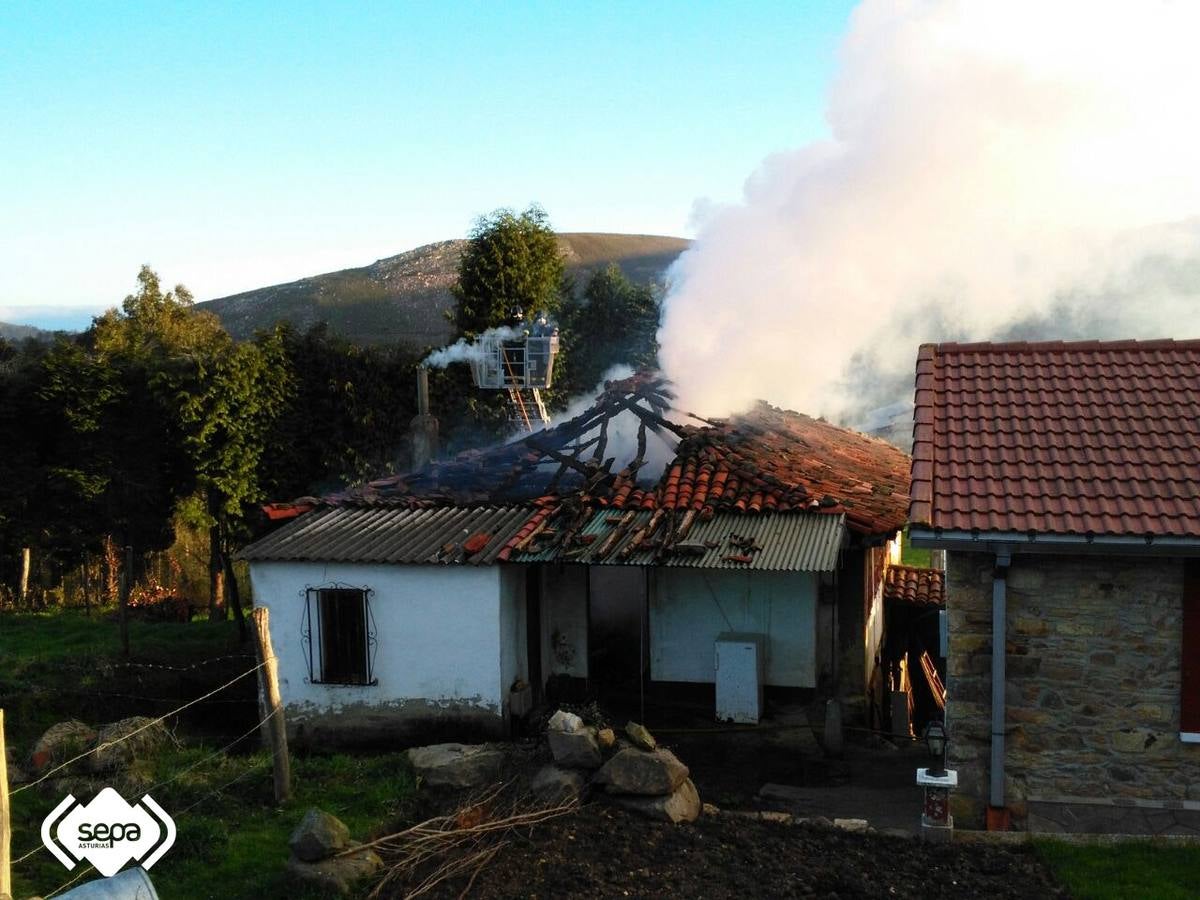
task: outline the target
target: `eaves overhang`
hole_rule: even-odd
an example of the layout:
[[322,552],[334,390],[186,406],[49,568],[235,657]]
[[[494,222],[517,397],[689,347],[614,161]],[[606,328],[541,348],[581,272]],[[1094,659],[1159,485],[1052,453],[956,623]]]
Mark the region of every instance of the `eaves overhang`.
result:
[[1033,532],[960,530],[934,528],[926,525],[910,524],[907,538],[914,547],[993,553],[998,552],[1064,554],[1115,554],[1127,556],[1200,556],[1200,537],[1157,535],[1114,535],[1062,534]]

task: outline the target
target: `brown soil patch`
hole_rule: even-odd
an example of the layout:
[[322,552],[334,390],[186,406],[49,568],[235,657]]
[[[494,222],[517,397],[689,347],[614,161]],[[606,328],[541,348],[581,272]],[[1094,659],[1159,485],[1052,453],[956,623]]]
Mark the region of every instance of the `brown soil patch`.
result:
[[[852,898],[1051,898],[1068,896],[1028,848],[979,845],[932,845],[916,840],[871,833],[855,834],[816,825],[788,825],[721,817],[705,817],[692,825],[672,826],[647,821],[598,802],[514,839],[476,879],[469,896],[482,898],[643,897],[747,898],[751,897]],[[465,882],[445,883],[430,896],[455,897],[464,889]]]

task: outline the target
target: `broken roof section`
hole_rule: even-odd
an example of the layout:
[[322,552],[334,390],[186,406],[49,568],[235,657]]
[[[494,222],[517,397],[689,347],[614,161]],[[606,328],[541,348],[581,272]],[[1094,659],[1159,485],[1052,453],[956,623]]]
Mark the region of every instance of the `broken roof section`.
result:
[[719,512],[706,521],[693,515],[673,516],[662,510],[606,510],[585,517],[585,524],[572,533],[561,533],[549,517],[541,519],[547,527],[530,529],[499,556],[513,562],[569,562],[604,565],[660,565],[678,567],[742,570],[827,572],[836,570],[846,535],[844,516],[801,512],[782,513],[770,516],[751,516]]
[[[325,499],[336,506],[397,506],[409,508],[531,503],[537,508],[522,531],[549,528],[548,519],[562,532],[580,532],[597,507],[628,511],[662,512],[676,532],[686,517],[707,521],[720,512],[750,515],[775,512],[808,512],[843,516],[849,530],[870,537],[889,535],[903,526],[908,506],[909,457],[888,443],[797,413],[760,404],[748,412],[723,420],[697,419],[684,425],[669,418],[672,397],[667,382],[656,373],[644,372],[609,384],[588,410],[561,424],[504,445],[464,453],[413,473],[378,480]],[[628,412],[638,418],[637,441],[632,460],[620,460],[609,454],[609,422]],[[638,477],[646,466],[648,438],[652,433],[675,446],[674,457],[656,481]]]
[[[452,459],[437,461],[415,472],[382,478],[324,499],[328,504],[424,507],[528,502],[540,497],[577,495],[590,500],[611,497],[616,485],[636,479],[638,470],[644,466],[649,432],[674,445],[686,432],[686,428],[665,418],[672,398],[664,379],[646,371],[620,381],[609,382],[589,409],[565,422],[508,443],[460,453]],[[639,419],[637,452],[628,463],[607,455],[609,422],[627,411]]]

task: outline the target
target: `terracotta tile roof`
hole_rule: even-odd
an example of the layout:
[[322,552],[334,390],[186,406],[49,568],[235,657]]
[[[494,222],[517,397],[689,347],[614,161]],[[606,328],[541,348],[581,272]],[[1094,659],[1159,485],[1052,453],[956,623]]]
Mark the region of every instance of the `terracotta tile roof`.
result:
[[659,509],[697,512],[703,520],[720,511],[754,514],[776,511],[812,511],[845,514],[848,528],[861,534],[887,535],[904,526],[908,499],[910,457],[889,443],[800,414],[759,403],[752,411],[726,420],[716,420],[702,427],[689,425],[672,461],[653,490],[638,489],[628,478],[617,477],[612,496],[603,501],[618,509]]
[[[719,512],[746,514],[798,511],[844,514],[849,530],[871,536],[892,534],[904,525],[908,504],[909,458],[904,452],[881,440],[762,402],[749,412],[724,420],[699,420],[685,424],[666,418],[670,396],[661,378],[641,372],[629,379],[610,383],[588,412],[556,427],[508,444],[462,454],[415,473],[391,476],[324,499],[325,504],[416,508],[523,503],[539,507],[528,523],[529,532],[544,526],[553,506],[569,501],[571,518],[576,518],[580,507],[691,513],[706,521]],[[656,482],[646,478],[636,461],[613,473],[602,444],[591,450],[597,439],[589,438],[608,416],[634,410],[647,428],[676,443],[675,455]],[[522,543],[529,535],[520,533],[513,543]]]
[[923,345],[917,359],[910,521],[935,528],[987,532],[1200,537],[1200,341],[1152,341]]
[[944,576],[941,570],[903,565],[889,565],[885,571],[883,590],[884,600],[919,606],[944,606]]

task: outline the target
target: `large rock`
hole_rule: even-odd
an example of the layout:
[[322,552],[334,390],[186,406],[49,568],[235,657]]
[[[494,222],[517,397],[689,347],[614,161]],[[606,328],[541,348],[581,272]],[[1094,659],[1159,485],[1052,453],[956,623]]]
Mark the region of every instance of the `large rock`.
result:
[[164,723],[145,717],[132,717],[101,726],[96,736],[96,750],[87,759],[87,769],[94,773],[104,772],[127,767],[136,760],[154,754],[170,741],[171,737]]
[[418,777],[428,786],[441,788],[468,789],[481,787],[495,782],[502,772],[505,762],[505,754],[497,748],[486,745],[467,745],[456,743],[447,743],[409,749],[407,753],[408,759]]
[[37,775],[54,766],[59,765],[85,751],[95,742],[97,735],[96,731],[85,724],[74,719],[57,723],[45,731],[32,748],[29,761],[32,771]]
[[698,818],[703,807],[698,793],[691,779],[685,779],[674,792],[667,796],[651,797],[624,795],[615,796],[611,799],[621,806],[648,818],[675,823],[691,822]]
[[632,743],[638,748],[645,751],[653,751],[657,748],[657,744],[656,740],[650,732],[642,725],[632,721],[628,721],[625,727],[626,734]]
[[561,766],[572,768],[594,769],[599,767],[603,762],[598,742],[594,733],[590,728],[574,732],[548,731],[547,736],[550,748],[556,763]]
[[339,819],[317,808],[310,808],[290,836],[289,846],[294,856],[303,862],[316,862],[332,856],[350,845],[349,829]]
[[586,787],[586,778],[579,770],[561,768],[555,765],[548,765],[539,770],[534,776],[531,782],[531,790],[538,799],[545,802],[558,803],[580,798]]
[[594,779],[596,783],[605,785],[609,793],[651,796],[672,795],[689,776],[689,769],[669,750],[659,749],[651,753],[627,747],[615,754],[597,773]]
[[550,731],[554,731],[572,733],[582,730],[585,724],[580,716],[561,709],[554,713],[548,721],[547,728]]
[[350,894],[355,883],[376,873],[383,866],[380,858],[371,849],[362,849],[345,855],[332,857],[316,862],[306,862],[293,855],[287,863],[286,871],[292,879],[302,885],[314,888],[323,896],[346,896]]

